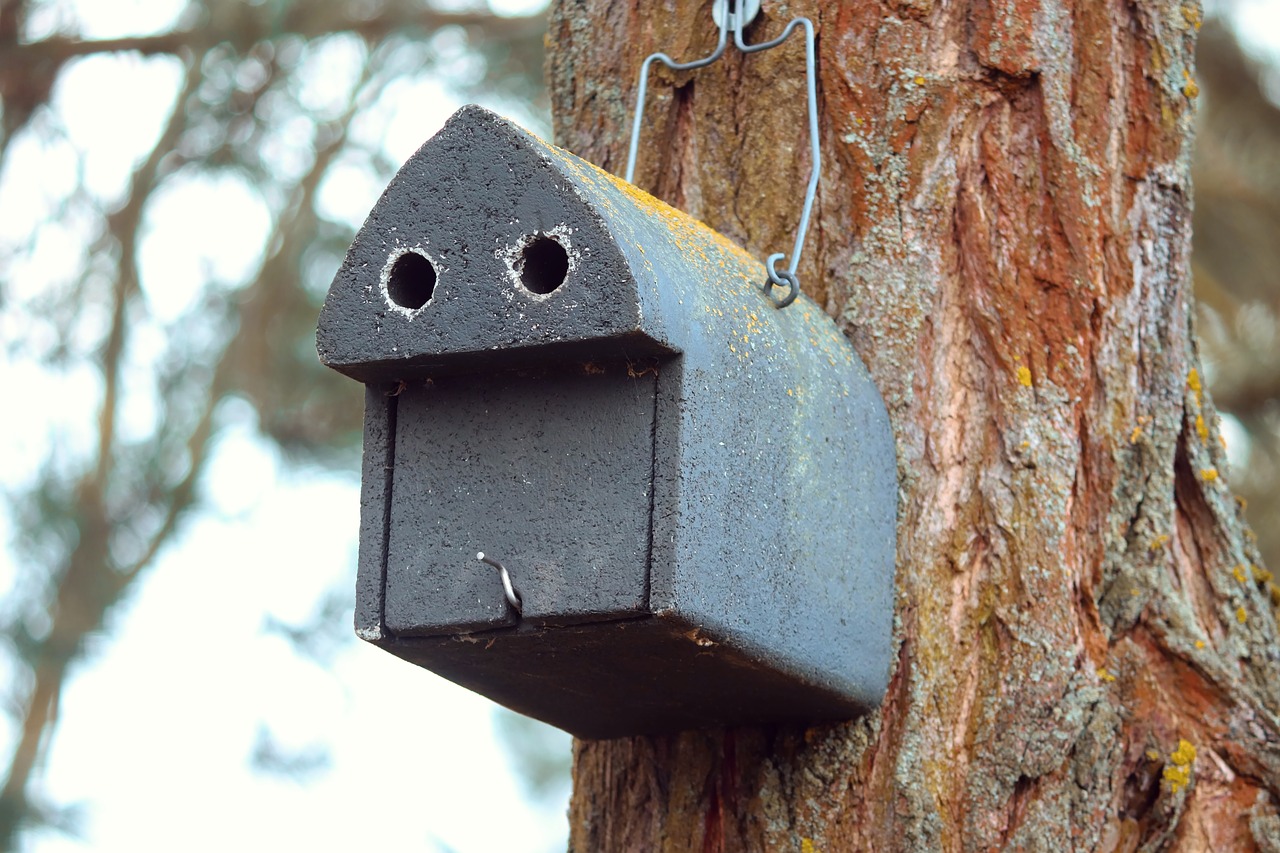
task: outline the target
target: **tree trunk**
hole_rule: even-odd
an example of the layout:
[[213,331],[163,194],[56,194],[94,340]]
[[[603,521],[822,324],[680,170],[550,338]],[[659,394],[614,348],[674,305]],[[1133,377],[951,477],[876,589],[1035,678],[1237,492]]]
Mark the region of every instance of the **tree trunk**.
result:
[[[896,432],[900,481],[896,663],[883,708],[863,720],[804,729],[773,726],[576,744],[571,848],[576,851],[885,850],[1280,850],[1280,659],[1272,586],[1227,483],[1216,415],[1201,383],[1190,308],[1190,140],[1197,90],[1192,61],[1201,12],[1194,1],[1100,2],[771,0],[748,32],[750,42],[775,37],[792,16],[808,15],[817,27],[823,176],[800,282],[848,333],[886,399]],[[789,248],[808,172],[800,36],[781,48],[681,74],[655,67],[636,182],[761,255]],[[639,64],[655,49],[682,60],[709,54],[716,38],[707,0],[556,0],[551,15],[549,72],[558,143],[617,173],[622,171]]]

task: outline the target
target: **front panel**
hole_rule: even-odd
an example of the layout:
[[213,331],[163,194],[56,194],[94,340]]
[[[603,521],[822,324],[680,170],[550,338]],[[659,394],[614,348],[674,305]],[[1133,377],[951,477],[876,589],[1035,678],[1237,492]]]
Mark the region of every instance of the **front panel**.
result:
[[400,392],[397,409],[385,594],[385,623],[392,634],[424,636],[469,632],[513,624],[520,617],[506,601],[497,570],[475,559],[481,551],[501,561],[510,573],[523,605],[523,618],[538,623],[570,623],[631,616],[646,609],[651,511],[656,374],[616,365],[585,364],[561,372],[445,377]]

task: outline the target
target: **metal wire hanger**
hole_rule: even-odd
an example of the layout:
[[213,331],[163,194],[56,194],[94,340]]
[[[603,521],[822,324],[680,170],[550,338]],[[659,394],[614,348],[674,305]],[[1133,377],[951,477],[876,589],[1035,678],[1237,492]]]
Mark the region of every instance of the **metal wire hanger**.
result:
[[[766,260],[768,278],[761,288],[778,308],[787,307],[797,298],[799,291],[797,271],[804,244],[821,171],[817,109],[814,29],[810,20],[803,17],[793,19],[779,36],[767,42],[748,44],[744,41],[743,30],[758,14],[762,0],[714,0],[712,15],[720,30],[716,49],[705,58],[683,63],[676,62],[665,53],[656,52],[645,58],[641,69],[625,176],[627,182],[633,182],[650,67],[657,60],[676,72],[692,70],[708,66],[720,58],[726,50],[728,32],[732,29],[735,46],[744,53],[758,52],[781,45],[797,27],[803,28],[805,36],[806,72],[811,169],[801,214],[788,267],[779,271],[776,264],[787,256],[780,252],[769,255]],[[788,287],[788,293],[781,299],[773,297],[773,287]]]

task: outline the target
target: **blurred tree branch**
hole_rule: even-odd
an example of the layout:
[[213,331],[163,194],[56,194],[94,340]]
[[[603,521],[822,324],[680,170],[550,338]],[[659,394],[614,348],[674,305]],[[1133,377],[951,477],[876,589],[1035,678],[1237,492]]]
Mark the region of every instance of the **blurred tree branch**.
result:
[[272,5],[226,4],[213,8],[206,23],[194,27],[156,35],[94,40],[54,37],[31,43],[16,43],[0,59],[0,69],[28,67],[47,62],[61,63],[73,58],[97,53],[136,52],[146,55],[200,53],[221,43],[243,52],[259,42],[286,35],[307,40],[348,31],[373,43],[395,33],[436,31],[450,26],[479,31],[487,41],[518,41],[541,37],[546,25],[541,15],[500,17],[488,12],[443,12],[424,7],[418,2],[385,2],[376,14],[368,17],[348,3],[320,4],[298,3],[281,19],[271,17]]
[[1265,521],[1280,510],[1276,461],[1280,456],[1280,434],[1276,416],[1280,404],[1280,241],[1280,110],[1266,93],[1266,68],[1247,55],[1222,21],[1208,21],[1201,32],[1197,54],[1197,82],[1203,92],[1193,168],[1196,195],[1193,264],[1202,343],[1211,372],[1212,401],[1221,411],[1235,417],[1247,435],[1249,464],[1231,478],[1249,509],[1262,553],[1270,565],[1280,564],[1280,530]]
[[[248,400],[257,412],[260,431],[288,451],[323,459],[355,444],[361,406],[350,390],[318,368],[310,342],[319,295],[305,286],[302,258],[320,242],[349,242],[349,226],[326,222],[317,211],[317,196],[325,178],[352,145],[347,130],[385,85],[379,70],[431,67],[428,39],[442,28],[461,27],[472,50],[495,57],[484,78],[494,85],[533,78],[540,65],[541,16],[506,18],[482,12],[442,11],[404,0],[368,5],[318,2],[196,5],[182,28],[156,35],[89,41],[63,35],[21,44],[25,0],[0,0],[0,98],[4,106],[0,158],[17,133],[40,132],[30,120],[45,108],[61,71],[79,57],[124,51],[172,56],[183,65],[183,79],[164,128],[134,171],[122,200],[107,213],[91,198],[85,205],[101,219],[90,265],[59,299],[58,313],[75,318],[88,305],[103,304],[108,319],[92,359],[102,387],[91,459],[50,459],[38,481],[15,496],[29,577],[25,594],[7,602],[0,627],[30,678],[9,698],[18,723],[17,739],[0,794],[0,850],[12,849],[21,831],[55,813],[31,799],[31,784],[56,724],[58,704],[68,673],[85,651],[85,639],[104,629],[108,615],[142,577],[201,501],[199,487],[214,450],[220,404],[233,394]],[[180,174],[213,174],[220,170],[242,171],[258,186],[275,217],[260,263],[247,282],[206,281],[203,298],[178,321],[152,378],[161,408],[152,433],[143,440],[121,436],[121,411],[138,377],[129,360],[134,328],[155,323],[142,290],[139,254],[149,210],[158,190]],[[293,88],[296,64],[281,63],[278,42],[308,42],[337,33],[353,34],[366,46],[361,69],[338,113],[327,118],[307,115]],[[271,122],[305,118],[311,131],[310,162],[292,179],[279,175],[261,153]],[[78,185],[67,198],[89,199]],[[369,151],[368,162],[382,162],[381,154]]]
[[304,2],[291,4],[283,17],[274,17],[275,4],[207,3],[202,21],[190,27],[160,34],[93,40],[58,35],[33,42],[21,42],[21,24],[27,10],[26,0],[7,0],[0,9],[0,98],[5,104],[0,155],[14,132],[23,127],[35,109],[46,103],[58,74],[66,61],[96,54],[134,52],[144,56],[171,55],[182,57],[203,54],[213,47],[225,44],[238,52],[247,52],[256,44],[286,36],[308,40],[339,33],[352,33],[373,44],[394,34],[429,33],[452,27],[464,29],[485,43],[517,47],[540,39],[546,27],[542,15],[501,17],[487,12],[439,11],[410,0],[385,0],[372,15],[360,4]]
[[[195,62],[189,67],[182,93],[151,156],[136,170],[126,203],[108,219],[107,226],[119,249],[118,274],[114,286],[111,325],[101,355],[104,394],[99,419],[96,464],[75,489],[81,535],[64,568],[56,570],[57,588],[52,625],[44,639],[36,645],[32,662],[35,682],[27,703],[9,772],[0,795],[0,848],[9,849],[17,822],[28,810],[25,793],[46,729],[53,720],[66,669],[86,635],[100,627],[105,610],[114,602],[142,566],[128,572],[113,571],[104,565],[112,523],[105,497],[116,457],[120,373],[127,332],[126,308],[137,285],[136,249],[137,233],[144,204],[155,188],[162,155],[175,144],[184,127],[183,106],[200,81]],[[177,507],[180,495],[171,496],[171,507]]]

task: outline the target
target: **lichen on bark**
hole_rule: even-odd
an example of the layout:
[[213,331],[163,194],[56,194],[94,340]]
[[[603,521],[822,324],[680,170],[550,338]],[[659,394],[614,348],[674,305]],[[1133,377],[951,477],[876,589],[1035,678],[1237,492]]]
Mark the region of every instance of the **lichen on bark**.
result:
[[[817,26],[824,177],[800,277],[804,288],[839,321],[883,392],[894,424],[901,481],[895,671],[882,709],[865,720],[801,729],[765,727],[576,745],[573,850],[1047,850],[1266,849],[1275,843],[1280,771],[1280,681],[1271,583],[1234,501],[1212,401],[1202,385],[1190,310],[1190,148],[1196,96],[1193,56],[1201,9],[1193,3],[1072,4],[1061,0],[1002,0],[818,3],[767,3],[749,38],[772,38],[793,15],[808,15]],[[761,256],[789,245],[806,176],[802,53],[797,45],[747,57],[734,53],[702,72],[654,72],[636,181]],[[639,62],[654,49],[681,59],[709,53],[715,37],[706,2],[560,0],[552,5],[548,67],[558,143],[607,168],[621,172]]]

